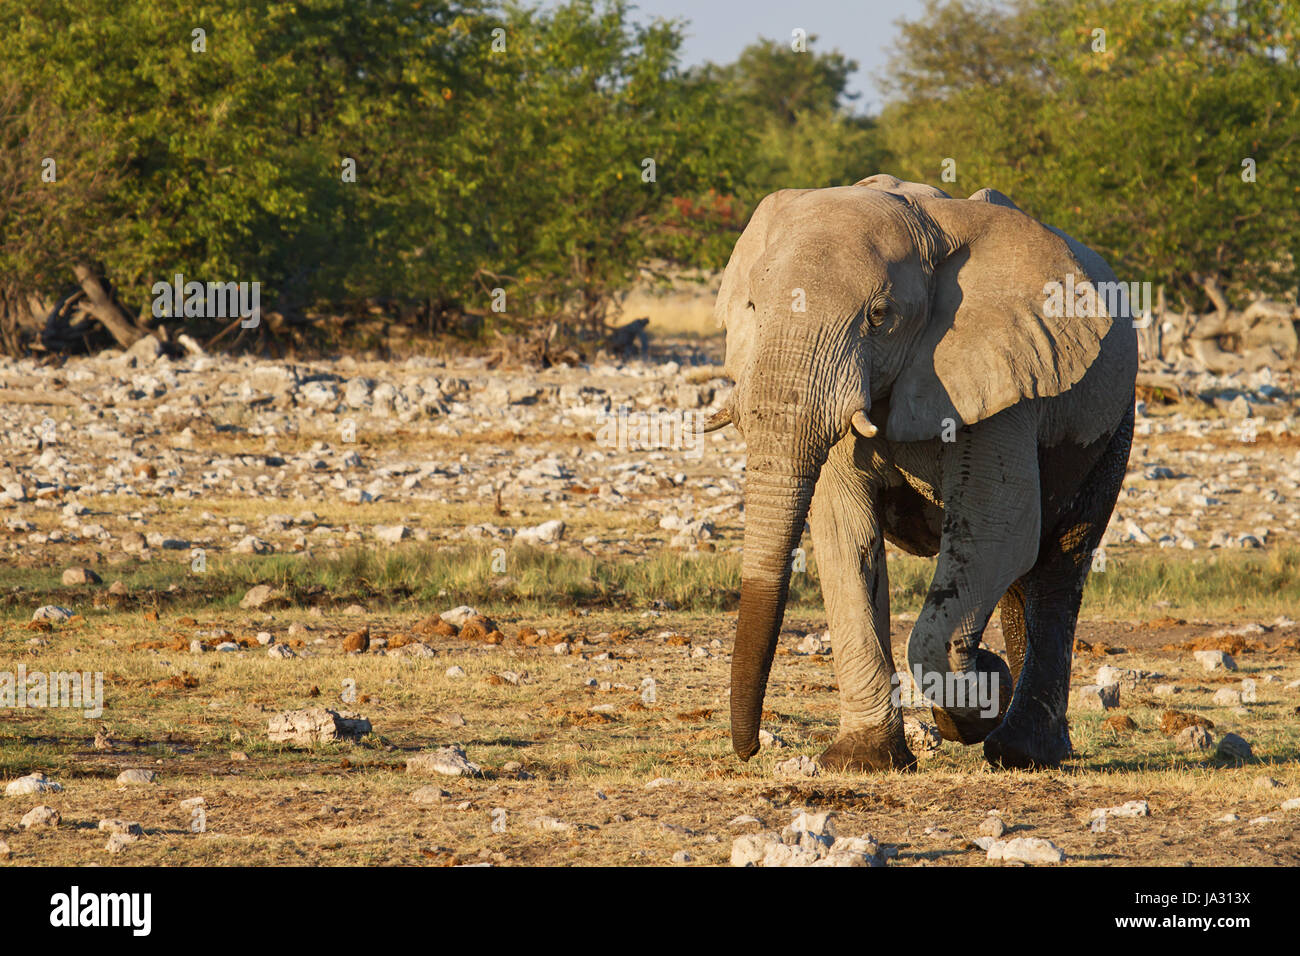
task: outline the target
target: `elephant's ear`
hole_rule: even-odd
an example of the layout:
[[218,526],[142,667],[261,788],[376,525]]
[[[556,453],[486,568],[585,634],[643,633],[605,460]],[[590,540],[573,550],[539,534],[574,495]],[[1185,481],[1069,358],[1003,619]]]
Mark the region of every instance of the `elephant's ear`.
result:
[[805,189],[788,189],[769,194],[759,203],[734,248],[724,272],[714,308],[714,314],[719,327],[726,327],[726,348],[725,373],[737,382],[747,365],[753,349],[756,315],[751,305],[751,271],[766,251],[775,220],[782,207],[795,197],[809,191]]
[[[930,317],[910,356],[893,385],[886,434],[893,441],[915,441],[935,438],[957,424],[975,424],[1022,400],[1060,395],[1081,379],[1100,351],[1100,344],[1113,323],[1102,297],[1091,293],[1092,281],[1063,238],[1023,213],[993,201],[929,200],[919,202],[920,211],[932,222],[939,241],[931,279]],[[1075,301],[1065,301],[1072,289]]]

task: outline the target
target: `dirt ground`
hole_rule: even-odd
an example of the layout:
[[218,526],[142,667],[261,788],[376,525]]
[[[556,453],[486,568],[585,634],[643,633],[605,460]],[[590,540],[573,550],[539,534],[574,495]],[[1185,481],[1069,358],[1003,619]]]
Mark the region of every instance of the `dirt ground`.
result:
[[[48,709],[10,712],[0,741],[6,781],[37,769],[64,786],[61,793],[0,798],[0,837],[10,846],[10,865],[100,862],[143,864],[331,864],[664,865],[677,862],[725,865],[738,834],[782,829],[795,809],[834,810],[839,834],[874,836],[893,865],[984,865],[987,855],[972,842],[989,811],[997,811],[1013,836],[1048,838],[1067,854],[1066,865],[1296,865],[1295,813],[1278,807],[1300,793],[1294,682],[1300,675],[1294,630],[1273,632],[1238,644],[1239,673],[1206,675],[1181,646],[1216,641],[1217,626],[1089,621],[1080,627],[1075,683],[1086,682],[1099,663],[1149,672],[1112,713],[1072,712],[1073,759],[1060,771],[991,772],[976,748],[946,742],[911,774],[787,776],[776,767],[796,754],[816,755],[836,733],[838,708],[831,657],[796,650],[825,620],[795,614],[787,623],[767,695],[764,727],[785,743],[743,764],[730,753],[726,700],[728,650],[735,617],[661,612],[633,620],[608,612],[546,617],[493,613],[506,641],[500,645],[424,636],[432,657],[345,653],[342,642],[365,621],[375,641],[420,631],[417,617],[372,612],[325,615],[295,609],[270,613],[222,613],[198,616],[119,614],[93,624],[82,618],[46,631],[40,658],[112,673],[104,695],[111,750],[95,749],[96,722]],[[276,712],[322,705],[365,715],[375,732],[361,741],[296,748],[267,741],[267,722]],[[1251,741],[1257,760],[1242,767],[1179,751],[1158,727],[1167,708],[1201,715]],[[293,622],[308,627],[297,658],[278,662],[261,654],[182,651],[192,631],[224,629],[255,646],[255,630],[284,635]],[[406,772],[408,757],[457,744],[483,773],[475,778]],[[108,855],[98,822],[107,818],[140,822],[145,835],[119,855]],[[1236,710],[1213,705],[1213,692],[1245,676],[1258,680],[1260,702]],[[1109,820],[1105,833],[1088,829],[1092,810],[1147,800],[1150,816]],[[17,820],[38,802],[59,810],[56,829],[21,830]],[[152,785],[118,785],[117,774],[132,767],[157,771]],[[515,637],[523,627],[549,630],[542,647],[522,644]],[[1102,722],[1118,713],[1133,718],[1134,730],[1114,731]],[[902,660],[907,622],[896,622],[895,655]],[[1154,696],[1155,680],[1178,687],[1172,699]],[[642,703],[643,678],[655,680],[655,702]],[[181,800],[204,798],[201,833],[193,809]],[[424,787],[436,788],[425,805],[411,800]],[[1000,634],[991,626],[987,644],[1001,651]],[[348,680],[355,686],[355,702],[342,704]],[[549,643],[563,640],[572,653],[556,654]]]

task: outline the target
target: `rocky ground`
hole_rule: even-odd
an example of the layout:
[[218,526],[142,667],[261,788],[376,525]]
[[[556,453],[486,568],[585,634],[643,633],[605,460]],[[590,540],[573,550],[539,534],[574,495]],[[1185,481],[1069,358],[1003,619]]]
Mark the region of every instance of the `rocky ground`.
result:
[[[7,531],[3,549],[17,561],[39,549],[72,560],[98,554],[109,562],[165,552],[256,553],[317,551],[363,542],[533,539],[548,544],[563,536],[596,554],[640,553],[668,541],[690,548],[739,526],[745,453],[734,428],[701,437],[674,431],[711,407],[729,386],[717,364],[716,346],[672,348],[653,361],[530,370],[488,369],[482,359],[451,360],[271,362],[201,356],[178,361],[153,357],[147,340],[138,353],[74,359],[56,370],[13,361],[0,362],[0,508]],[[1166,406],[1152,396],[1140,402],[1129,475],[1106,540],[1109,545],[1189,549],[1254,548],[1293,541],[1300,529],[1300,426],[1291,377],[1266,371],[1227,377],[1188,373],[1178,379],[1192,400]],[[511,520],[457,521],[479,509],[500,517],[532,506],[557,511],[566,527],[529,528]],[[246,501],[246,514],[217,515],[204,502]]]
[[[814,759],[834,736],[839,704],[823,614],[814,594],[788,613],[766,702],[764,750],[746,765],[729,753],[726,695],[733,612],[676,607],[649,592],[605,602],[487,599],[475,608],[358,570],[336,589],[291,587],[287,567],[315,567],[353,549],[381,554],[481,548],[514,563],[518,543],[544,558],[648,567],[663,553],[721,562],[740,546],[744,446],[729,428],[697,445],[671,430],[714,407],[724,390],[717,345],[680,342],[641,360],[537,371],[487,366],[483,359],[279,362],[199,356],[175,361],[148,352],[74,359],[57,368],[0,362],[1,671],[102,673],[103,713],[90,719],[74,707],[5,707],[0,738],[0,863],[377,863],[858,865],[1212,863],[1297,864],[1300,634],[1293,617],[1243,606],[1226,618],[1140,603],[1124,620],[1085,613],[1076,650],[1070,717],[1076,756],[1060,772],[991,774],[978,750],[938,741],[926,709],[908,709],[908,737],[922,764],[917,775],[827,775]],[[1107,550],[1172,562],[1289,550],[1300,515],[1300,427],[1290,378],[1265,372],[1226,378],[1170,368],[1184,399],[1145,388],[1128,480],[1107,538]],[[266,584],[217,595],[193,583],[234,561]],[[895,658],[901,662],[912,613],[894,614]],[[662,433],[644,449],[636,429],[653,421]],[[1003,651],[996,620],[985,640]]]

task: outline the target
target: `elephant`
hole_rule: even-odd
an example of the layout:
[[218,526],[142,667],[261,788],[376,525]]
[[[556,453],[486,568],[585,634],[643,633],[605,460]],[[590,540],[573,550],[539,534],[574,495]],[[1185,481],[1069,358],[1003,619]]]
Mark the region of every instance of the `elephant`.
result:
[[[850,186],[781,190],[763,198],[734,246],[718,292],[714,313],[726,331],[725,373],[736,384],[703,430],[735,425],[747,447],[741,592],[731,667],[730,714],[733,751],[744,761],[758,752],[762,705],[788,598],[792,558],[807,524],[817,560],[839,688],[841,728],[819,760],[829,771],[913,770],[917,761],[906,742],[890,637],[890,597],[884,545],[937,559],[931,584],[907,642],[907,660],[944,739],[983,745],[984,758],[996,768],[1054,768],[1071,754],[1066,712],[1074,636],[1083,588],[1124,479],[1133,431],[1137,341],[1127,300],[1082,295],[1117,281],[1103,257],[1058,229],[1041,224],[996,190],[983,189],[966,199],[882,173]],[[1007,661],[980,645],[994,608],[1000,606]],[[1061,308],[1060,288],[1079,294],[1079,308]],[[962,688],[986,688],[983,698],[961,695]]]

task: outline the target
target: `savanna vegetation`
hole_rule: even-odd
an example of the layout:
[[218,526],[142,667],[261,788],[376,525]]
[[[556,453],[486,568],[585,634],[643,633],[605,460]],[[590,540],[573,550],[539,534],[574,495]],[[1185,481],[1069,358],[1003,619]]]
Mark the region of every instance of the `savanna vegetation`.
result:
[[[196,12],[159,0],[35,0],[0,8],[6,55],[0,63],[0,342],[7,351],[77,350],[188,330],[227,345],[290,335],[325,314],[379,315],[429,333],[563,323],[595,331],[617,315],[619,296],[635,282],[669,269],[717,269],[759,197],[778,187],[846,184],[883,169],[963,194],[994,184],[1035,215],[1085,237],[1126,275],[1164,284],[1175,297],[1200,298],[1204,283],[1285,293],[1294,287],[1299,232],[1300,11],[1275,0],[1170,0],[1153,5],[1101,0],[932,0],[919,20],[903,26],[880,117],[856,113],[847,85],[856,63],[829,38],[810,37],[802,53],[788,38],[758,39],[732,63],[682,66],[683,22],[648,21],[623,0],[575,0],[545,7],[468,0],[305,0],[292,6],[261,0],[215,0]],[[179,273],[189,281],[259,281],[263,322],[255,329],[201,315],[160,319],[151,289]]]

